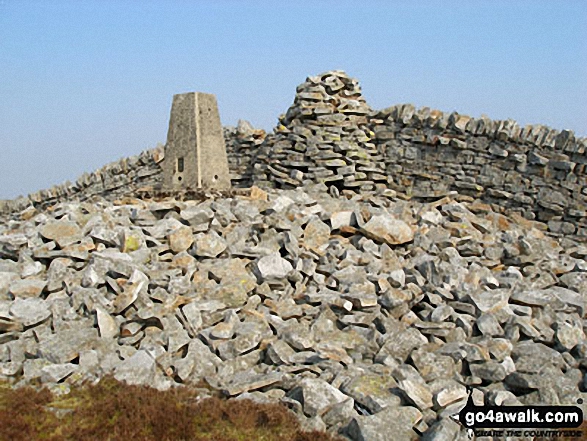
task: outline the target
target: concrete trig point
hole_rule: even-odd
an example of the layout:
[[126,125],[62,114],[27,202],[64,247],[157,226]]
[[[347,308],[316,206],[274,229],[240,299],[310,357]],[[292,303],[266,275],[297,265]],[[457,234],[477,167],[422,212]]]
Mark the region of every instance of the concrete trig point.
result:
[[224,139],[215,96],[211,94],[195,92],[174,95],[171,112],[164,160],[162,165],[164,177],[163,184],[165,190],[208,189],[224,190],[231,187],[227,157]]

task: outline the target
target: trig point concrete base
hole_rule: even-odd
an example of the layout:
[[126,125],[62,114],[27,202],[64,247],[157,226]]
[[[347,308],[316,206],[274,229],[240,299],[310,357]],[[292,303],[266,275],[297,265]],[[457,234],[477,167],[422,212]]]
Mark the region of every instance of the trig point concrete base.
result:
[[196,92],[174,95],[172,106],[164,161],[162,165],[164,174],[163,185],[165,190],[210,189],[225,190],[231,187],[227,157],[223,134],[215,96],[211,94]]

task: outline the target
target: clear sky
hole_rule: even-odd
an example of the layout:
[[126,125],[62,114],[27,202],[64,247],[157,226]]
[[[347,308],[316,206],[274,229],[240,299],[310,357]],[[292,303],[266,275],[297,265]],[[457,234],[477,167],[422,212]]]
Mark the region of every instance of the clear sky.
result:
[[171,1],[107,0],[50,1],[0,0],[0,198],[11,198],[79,177],[82,173],[165,142],[172,94],[193,91],[216,93],[223,123],[231,126],[245,118],[258,127],[272,129],[278,118],[292,103],[296,87],[309,75],[340,68],[360,80],[366,100],[374,109],[405,103],[496,119],[513,118],[523,125],[538,123],[587,135],[587,0],[545,1],[534,0],[440,1],[263,1],[225,0]]

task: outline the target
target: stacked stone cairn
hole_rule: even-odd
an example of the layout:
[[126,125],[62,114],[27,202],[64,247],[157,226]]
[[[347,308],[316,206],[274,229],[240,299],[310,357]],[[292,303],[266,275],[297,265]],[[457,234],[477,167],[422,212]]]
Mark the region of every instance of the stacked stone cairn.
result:
[[364,191],[387,188],[388,179],[384,172],[383,157],[377,150],[373,134],[367,126],[367,116],[371,110],[364,99],[358,81],[349,77],[344,71],[332,71],[308,78],[298,87],[294,102],[285,115],[281,116],[274,135],[261,146],[255,161],[255,182],[259,185],[274,186],[280,188],[293,188],[315,182],[322,183],[338,194],[339,190]]
[[225,140],[231,180],[233,187],[242,188],[252,186],[253,176],[252,160],[260,144],[265,140],[266,134],[264,130],[260,129],[256,129],[247,121],[239,120],[237,127],[224,127],[224,136]]

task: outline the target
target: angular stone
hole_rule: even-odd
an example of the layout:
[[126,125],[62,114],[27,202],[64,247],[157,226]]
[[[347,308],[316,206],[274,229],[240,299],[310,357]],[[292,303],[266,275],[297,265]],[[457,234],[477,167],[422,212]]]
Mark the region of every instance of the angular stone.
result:
[[587,300],[584,294],[580,293],[564,288],[558,286],[554,286],[546,289],[518,290],[513,292],[511,297],[512,301],[525,305],[534,306],[541,306],[550,305],[556,308],[560,308],[569,305],[575,307],[581,316],[587,309]]
[[39,298],[17,298],[15,300],[10,308],[10,313],[14,318],[16,320],[27,327],[39,324],[51,316],[51,311],[46,301]]
[[134,230],[126,229],[122,232],[121,251],[125,253],[130,253],[136,251],[145,246],[145,238],[142,232]]
[[389,406],[396,407],[400,405],[401,401],[400,397],[392,393],[392,389],[397,387],[396,381],[390,376],[371,374],[365,374],[354,378],[345,386],[341,388],[342,392],[349,396],[366,408],[372,413],[377,413]]
[[563,357],[559,352],[541,343],[535,343],[532,341],[522,341],[514,345],[511,355],[516,367],[516,371],[524,373],[539,373],[544,366],[556,366],[562,368],[565,364]]
[[48,283],[46,288],[48,292],[53,292],[62,289],[64,283],[68,275],[69,268],[73,262],[69,259],[63,258],[55,258],[51,263],[47,272],[47,277]]
[[9,288],[11,284],[14,280],[20,278],[16,272],[0,271],[0,300],[4,299],[8,300],[9,296],[8,297]]
[[233,376],[230,383],[223,388],[224,392],[230,396],[233,396],[279,383],[283,377],[282,373],[275,372],[263,374],[256,373],[253,371],[247,371],[245,372],[240,372]]
[[307,326],[294,320],[290,320],[280,333],[285,341],[294,348],[300,351],[303,351],[312,348],[315,343],[314,339]]
[[524,305],[537,306],[544,306],[550,303],[553,299],[551,294],[546,290],[516,290],[512,292],[511,299],[513,302],[520,303]]
[[579,320],[571,323],[567,322],[558,322],[556,329],[556,340],[562,347],[568,351],[570,351],[576,346],[580,343],[586,341],[586,337]]
[[181,226],[169,234],[168,238],[170,247],[172,251],[176,254],[188,250],[191,246],[194,241],[194,237],[191,228],[186,226]]
[[227,244],[225,240],[215,231],[210,231],[209,233],[203,234],[198,234],[196,237],[195,255],[201,257],[209,257],[214,258],[221,254],[227,248]]
[[45,366],[41,370],[41,383],[57,383],[62,381],[69,376],[78,369],[78,365],[70,363],[63,364],[53,364]]
[[309,417],[319,416],[333,405],[348,400],[347,396],[331,385],[323,380],[306,378],[301,380],[297,387],[290,391],[289,396],[302,404],[303,408],[304,414]]
[[285,341],[281,340],[275,340],[268,346],[267,351],[267,356],[274,364],[278,365],[285,364],[289,364],[291,357],[296,353]]
[[79,325],[70,329],[64,329],[39,342],[39,355],[52,363],[56,363],[60,364],[70,362],[79,356],[80,352],[86,350],[91,349],[98,337],[97,329],[93,328],[86,328]]
[[319,219],[318,218],[314,218],[307,224],[304,230],[303,238],[303,242],[305,246],[314,251],[321,252],[322,248],[327,244],[330,238],[330,227]]
[[171,266],[176,268],[180,268],[186,271],[186,272],[195,267],[198,261],[192,256],[186,252],[180,252],[172,258],[171,262]]
[[0,362],[0,376],[3,380],[7,377],[14,377],[18,375],[22,371],[22,367],[23,367],[21,362]]
[[284,195],[280,195],[274,200],[272,206],[271,204],[271,208],[274,212],[280,213],[284,212],[287,208],[294,204],[294,200]]
[[358,415],[354,408],[354,399],[349,398],[341,403],[337,403],[332,406],[322,415],[322,419],[327,426],[341,428],[348,425],[352,419],[358,416]]
[[354,212],[351,210],[348,211],[340,211],[332,213],[331,218],[330,216],[331,227],[333,230],[337,230],[343,227],[350,226],[356,226],[356,218]]
[[145,229],[151,237],[158,240],[162,240],[166,238],[174,231],[184,226],[180,221],[172,217],[168,217],[170,218],[165,218],[158,221],[151,227],[145,228]]
[[368,308],[373,307],[377,305],[378,301],[377,295],[375,293],[374,285],[369,282],[368,283],[373,286],[373,290],[362,290],[360,286],[355,285],[357,288],[356,292],[352,287],[348,293],[344,293],[341,297],[351,302],[355,308],[359,309],[364,308]]
[[392,440],[403,441],[411,441],[416,438],[416,434],[412,428],[422,419],[422,414],[418,409],[408,406],[401,406],[397,407],[389,407],[374,415],[368,416],[361,416],[354,418],[346,430],[354,441],[389,441],[391,436]]
[[41,236],[48,240],[53,240],[62,248],[72,244],[81,240],[82,236],[79,226],[74,222],[62,220],[47,222],[40,230]]
[[33,279],[15,279],[10,285],[9,290],[12,295],[16,298],[24,298],[39,297],[42,292],[47,284],[47,282],[43,280]]
[[236,279],[235,281],[219,284],[216,289],[206,294],[205,297],[208,300],[214,300],[220,302],[224,307],[233,308],[238,308],[242,306],[247,302],[248,296],[248,292],[247,287],[238,281]]
[[406,277],[405,271],[402,269],[398,269],[396,270],[390,271],[388,275],[388,280],[392,287],[395,288],[400,288],[404,287],[405,283]]
[[188,205],[180,211],[180,217],[185,220],[189,222],[193,226],[197,225],[208,224],[214,217],[214,213],[209,207],[198,205]]
[[293,269],[293,268],[290,262],[282,258],[277,252],[263,257],[256,263],[256,269],[261,279],[281,279],[286,277]]
[[153,384],[156,370],[156,366],[155,361],[151,355],[145,350],[140,350],[136,352],[129,358],[119,362],[114,371],[114,378],[119,381],[124,382],[130,385],[149,385]]
[[212,376],[216,374],[218,366],[222,365],[222,360],[217,356],[211,352],[210,348],[204,344],[201,340],[194,338],[189,342],[186,357],[175,362],[178,374],[182,380],[196,383],[203,377]]
[[493,314],[489,313],[482,313],[476,321],[476,324],[479,330],[483,335],[492,337],[504,335],[504,331],[497,320]]
[[384,355],[390,355],[397,358],[402,361],[405,361],[412,351],[414,349],[428,343],[428,340],[423,336],[421,332],[414,328],[408,328],[408,329],[391,334],[382,347],[378,356]]
[[422,438],[423,441],[451,441],[459,439],[459,434],[461,427],[458,423],[450,418],[442,418],[431,426],[424,434]]
[[403,221],[396,219],[389,215],[375,215],[363,226],[361,231],[370,238],[376,241],[385,243],[389,245],[397,245],[406,243],[412,241],[414,237],[414,233],[408,224]]
[[381,304],[383,306],[390,309],[406,304],[413,298],[413,294],[409,291],[392,288],[384,292],[383,295],[379,296],[379,301]]
[[123,292],[117,296],[113,303],[115,313],[119,313],[123,311],[136,301],[140,293],[147,290],[149,282],[149,280],[147,276],[139,270],[135,269],[124,288]]
[[412,352],[410,356],[415,366],[425,381],[431,381],[442,378],[449,378],[453,377],[456,371],[455,364],[451,357],[442,355],[438,355],[428,351],[423,347]]
[[115,319],[104,309],[101,307],[97,307],[96,310],[98,325],[99,332],[101,337],[106,339],[110,339],[114,338],[118,336],[120,331],[119,326]]
[[469,294],[469,296],[473,302],[482,313],[490,313],[498,311],[507,306],[510,295],[509,291],[505,289],[496,289],[494,290],[478,290]]
[[495,382],[499,382],[504,380],[508,373],[503,365],[494,361],[489,361],[479,364],[470,364],[469,367],[471,371],[471,374],[484,380]]
[[197,334],[203,324],[202,316],[200,310],[198,306],[195,302],[191,302],[186,305],[184,305],[181,309],[186,320],[187,330],[190,335],[194,338]]
[[421,410],[424,410],[433,407],[432,397],[433,398],[432,394],[427,386],[418,382],[411,380],[407,379],[399,381],[399,388],[411,402]]
[[42,370],[44,367],[51,366],[51,364],[49,361],[42,359],[26,359],[22,364],[23,376],[23,380],[27,381],[27,382],[36,380],[41,378],[42,374]]
[[587,297],[585,292],[578,292],[568,289],[557,286],[553,286],[548,288],[548,292],[564,305],[569,305],[576,308],[579,315],[583,316],[587,310]]
[[443,379],[434,381],[430,385],[433,395],[433,399],[434,409],[437,410],[444,408],[452,404],[466,399],[468,395],[466,387],[452,379]]
[[213,338],[220,339],[229,339],[233,337],[235,331],[234,329],[235,323],[227,322],[222,322],[217,324],[211,329],[210,334]]
[[191,339],[188,334],[179,321],[176,316],[169,316],[161,319],[163,326],[168,338],[168,346],[167,351],[172,354],[176,353],[179,350],[189,343]]

